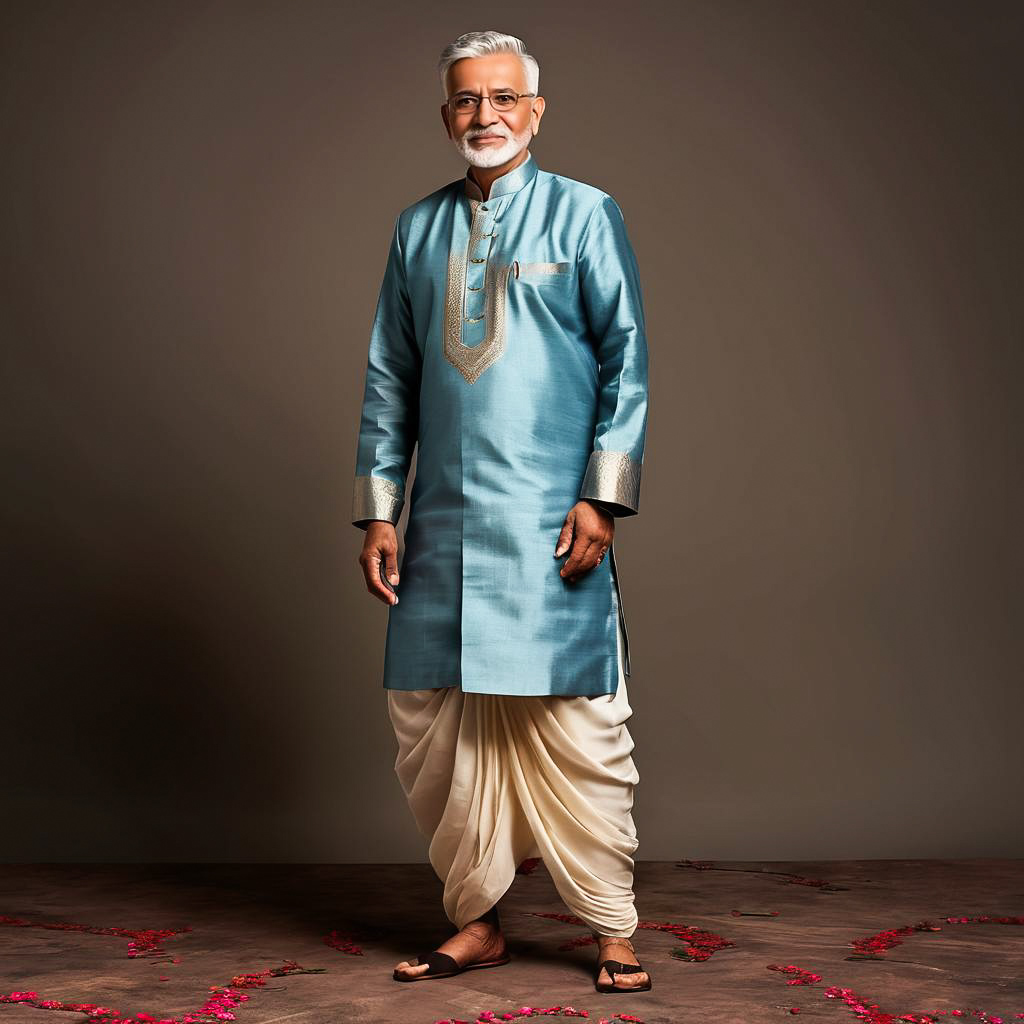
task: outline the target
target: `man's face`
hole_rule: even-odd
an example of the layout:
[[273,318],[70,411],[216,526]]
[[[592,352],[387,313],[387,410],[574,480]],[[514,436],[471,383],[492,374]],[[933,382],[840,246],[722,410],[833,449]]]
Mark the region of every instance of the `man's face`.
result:
[[[495,110],[487,100],[481,101],[474,112],[458,113],[445,104],[440,110],[448,135],[460,153],[472,166],[495,167],[508,162],[528,146],[538,128],[545,104],[542,97],[523,97],[510,111]],[[504,53],[458,60],[448,71],[447,92],[449,99],[463,92],[486,96],[509,91],[519,94],[530,91],[522,63],[515,55]]]

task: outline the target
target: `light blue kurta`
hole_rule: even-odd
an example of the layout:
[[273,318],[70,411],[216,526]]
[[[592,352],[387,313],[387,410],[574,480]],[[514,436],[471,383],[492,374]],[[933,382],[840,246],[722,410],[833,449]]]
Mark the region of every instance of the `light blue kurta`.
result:
[[[618,678],[616,617],[623,615],[613,552],[574,584],[558,575],[567,555],[552,555],[567,513],[581,497],[598,501],[618,517],[637,514],[647,417],[648,359],[639,272],[619,206],[610,195],[588,184],[541,170],[529,152],[525,161],[495,181],[486,200],[468,173],[402,211],[397,219],[370,340],[353,497],[352,522],[363,529],[374,519],[398,522],[414,448],[419,445],[396,605],[389,606],[383,686],[397,691],[458,685],[466,692],[519,695],[597,695],[616,692]],[[629,675],[628,639],[623,662]]]

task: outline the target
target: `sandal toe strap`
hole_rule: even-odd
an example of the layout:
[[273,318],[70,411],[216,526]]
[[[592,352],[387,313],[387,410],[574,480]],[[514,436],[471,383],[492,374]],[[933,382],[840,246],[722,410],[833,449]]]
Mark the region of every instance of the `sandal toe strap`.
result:
[[430,950],[417,954],[418,965],[426,964],[428,968],[427,975],[460,971],[460,967],[457,961],[448,954],[435,950]]
[[644,970],[641,965],[626,964],[618,961],[610,960],[606,960],[599,965],[608,972],[610,977],[613,973],[621,973],[625,974],[638,973]]

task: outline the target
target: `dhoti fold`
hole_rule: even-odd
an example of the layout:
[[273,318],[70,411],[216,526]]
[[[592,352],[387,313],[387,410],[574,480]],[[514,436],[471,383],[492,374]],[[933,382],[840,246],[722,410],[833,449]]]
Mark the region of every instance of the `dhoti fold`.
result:
[[638,844],[632,813],[633,789],[640,778],[631,756],[634,744],[625,723],[631,715],[623,669],[621,622],[618,627],[619,672],[617,692],[596,697],[524,696],[466,693],[458,686],[420,690],[387,690],[388,708],[399,746],[395,768],[420,832],[429,840],[429,860],[444,885],[443,905],[448,918],[460,929],[492,908],[512,884],[517,865],[529,857],[542,857],[563,903],[596,934],[630,937],[638,924],[633,891],[633,855]]

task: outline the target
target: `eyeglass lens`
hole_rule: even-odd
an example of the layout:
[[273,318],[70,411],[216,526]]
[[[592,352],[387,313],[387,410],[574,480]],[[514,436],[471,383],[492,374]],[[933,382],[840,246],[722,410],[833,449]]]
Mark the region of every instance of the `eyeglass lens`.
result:
[[[516,106],[520,97],[514,93],[499,92],[488,97],[489,101],[494,109],[501,110],[508,110]],[[450,103],[456,112],[468,112],[476,109],[481,101],[481,97],[469,94],[460,94],[452,99]]]

